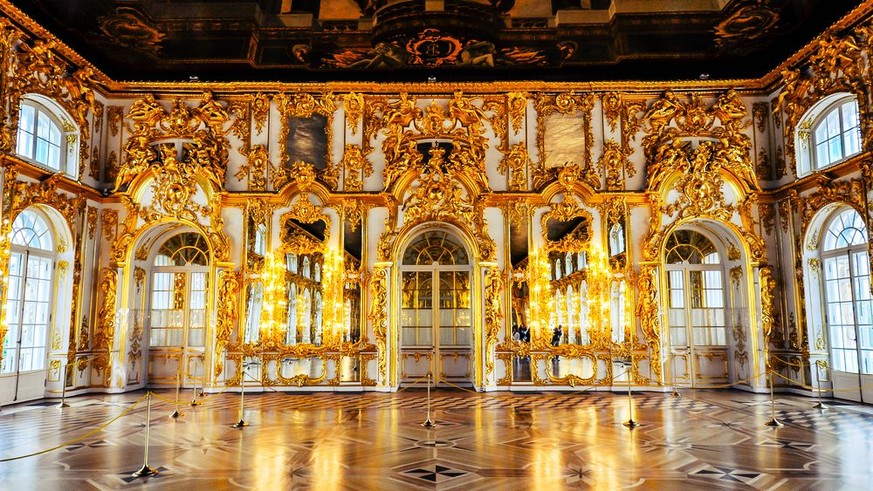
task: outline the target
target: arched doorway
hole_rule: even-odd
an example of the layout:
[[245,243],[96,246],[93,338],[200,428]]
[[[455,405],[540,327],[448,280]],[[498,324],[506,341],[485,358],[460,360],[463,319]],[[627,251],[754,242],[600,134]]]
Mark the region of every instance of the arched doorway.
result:
[[202,375],[207,337],[207,326],[210,315],[208,310],[210,255],[208,245],[204,237],[196,232],[182,231],[163,240],[153,257],[150,278],[148,313],[149,326],[148,382],[154,384],[175,384],[177,375],[183,381],[190,381]]
[[834,213],[827,222],[821,245],[822,273],[825,322],[829,350],[832,380],[835,396],[861,402],[873,401],[870,390],[863,388],[873,386],[873,297],[871,291],[867,228],[861,215],[854,208],[846,207]]
[[413,239],[403,254],[400,268],[401,286],[400,345],[400,383],[409,383],[419,380],[431,371],[436,382],[456,384],[471,384],[473,375],[472,276],[472,267],[469,253],[458,238],[445,230],[430,230],[419,235]]
[[47,217],[36,208],[28,208],[20,213],[13,222],[12,229],[6,306],[8,331],[3,343],[3,357],[0,373],[6,388],[11,391],[11,401],[23,401],[44,397],[47,369],[47,354],[56,294],[55,262],[56,258],[56,237]]
[[672,233],[665,244],[665,257],[667,288],[667,320],[669,332],[669,363],[673,384],[695,387],[727,382],[729,378],[729,371],[726,320],[726,286],[722,253],[718,249],[713,239],[698,230],[681,229]]

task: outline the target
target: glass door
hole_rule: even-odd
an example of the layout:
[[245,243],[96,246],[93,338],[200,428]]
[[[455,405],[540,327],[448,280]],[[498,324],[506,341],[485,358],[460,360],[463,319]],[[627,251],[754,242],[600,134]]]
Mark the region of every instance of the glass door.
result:
[[447,384],[468,384],[472,381],[473,353],[472,346],[473,342],[471,314],[471,269],[466,250],[452,235],[444,231],[434,230],[422,234],[410,245],[404,254],[401,270],[400,355],[400,382],[406,384],[424,380],[428,372],[432,373],[436,382]]
[[[469,271],[448,271],[437,268],[402,272],[401,351],[402,366],[401,382],[413,382],[426,376],[427,372],[432,372],[435,382],[469,383],[472,376],[472,337]],[[433,298],[440,299],[434,304]]]

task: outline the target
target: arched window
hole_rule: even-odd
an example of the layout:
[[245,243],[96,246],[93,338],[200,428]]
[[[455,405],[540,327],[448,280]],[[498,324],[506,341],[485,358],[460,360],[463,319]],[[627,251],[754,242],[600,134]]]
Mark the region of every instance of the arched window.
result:
[[827,108],[815,122],[812,129],[813,143],[816,169],[826,167],[860,151],[860,131],[857,99],[843,99]]
[[53,234],[46,219],[37,211],[29,209],[20,213],[13,222],[6,308],[7,314],[8,331],[3,342],[3,357],[0,373],[16,374],[45,370],[53,296],[54,259]]
[[151,349],[175,347],[201,348],[205,347],[205,330],[208,317],[207,308],[207,297],[209,252],[208,245],[204,237],[198,233],[184,232],[170,237],[161,245],[155,258],[152,272],[150,318],[150,345]]
[[407,248],[403,258],[403,265],[430,265],[434,263],[441,265],[464,265],[469,264],[468,256],[464,247],[445,232],[441,231],[430,231],[419,236],[417,240]]
[[61,111],[52,109],[49,102],[42,103],[37,100],[37,96],[30,96],[22,100],[20,107],[16,145],[16,154],[23,158],[54,170],[65,172],[72,175],[76,172],[75,159],[76,150],[74,145],[77,141],[77,130],[74,125],[61,115]]
[[689,230],[681,230],[673,233],[667,241],[666,261],[667,267],[669,320],[671,345],[675,348],[690,348],[702,346],[720,346],[726,344],[725,319],[725,302],[722,267],[719,253],[712,242],[703,234]]
[[861,148],[860,122],[857,98],[850,94],[842,93],[828,96],[812,107],[797,127],[795,140],[797,151],[797,161],[798,175],[802,176],[838,163],[860,152]]
[[847,208],[834,216],[828,224],[823,241],[822,252],[826,314],[832,369],[839,371],[866,374],[873,374],[873,307],[873,301],[871,297],[869,264],[867,248],[868,234],[863,218],[855,209]]

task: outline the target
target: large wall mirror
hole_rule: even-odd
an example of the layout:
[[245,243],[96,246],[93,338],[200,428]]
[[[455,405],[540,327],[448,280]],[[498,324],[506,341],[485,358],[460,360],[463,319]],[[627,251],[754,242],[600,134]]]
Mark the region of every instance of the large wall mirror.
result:
[[551,205],[551,210],[542,216],[543,241],[547,252],[550,296],[548,308],[549,315],[547,335],[551,351],[545,371],[552,382],[569,384],[590,383],[596,375],[597,364],[593,344],[598,329],[596,316],[591,315],[596,309],[597,287],[592,284],[592,276],[589,265],[589,257],[591,253],[592,215],[570,198],[565,196],[563,201]]
[[324,242],[326,238],[326,222],[322,220],[306,223],[293,218],[286,218],[283,223],[281,236],[282,244],[279,252],[284,260],[285,320],[283,327],[285,344],[290,345],[309,344],[317,347],[325,343],[325,327],[323,323],[323,310],[324,304],[322,284],[322,276],[324,265]]
[[246,345],[255,345],[261,341],[261,318],[263,303],[264,286],[262,281],[268,244],[268,220],[271,210],[270,206],[259,200],[251,200],[246,204],[244,238],[245,236],[244,267],[246,282],[245,296],[244,300],[246,311],[241,338],[242,343]]
[[[527,316],[529,309],[529,288],[526,274],[529,254],[529,219],[526,212],[511,220],[509,229],[511,274],[510,293],[510,329],[506,334],[504,341],[512,344],[529,343],[531,334]],[[531,360],[529,354],[523,351],[512,356],[512,380],[516,382],[531,382]]]

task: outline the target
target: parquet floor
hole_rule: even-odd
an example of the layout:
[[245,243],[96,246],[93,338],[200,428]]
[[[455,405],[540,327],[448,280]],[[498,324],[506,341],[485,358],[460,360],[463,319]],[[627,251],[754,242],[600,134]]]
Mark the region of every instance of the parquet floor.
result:
[[[159,489],[174,490],[279,489],[464,489],[684,489],[873,489],[873,407],[829,401],[826,413],[812,407],[816,400],[788,395],[777,395],[777,416],[785,425],[777,430],[763,425],[770,417],[769,397],[735,391],[686,391],[681,398],[656,392],[633,395],[634,417],[642,425],[632,431],[621,424],[628,419],[628,396],[602,392],[563,394],[479,394],[440,390],[432,397],[434,429],[422,428],[428,406],[424,391],[410,391],[394,394],[246,394],[243,430],[229,427],[239,419],[239,395],[228,393],[204,397],[200,406],[181,405],[182,416],[172,420],[173,405],[156,398],[152,405],[148,464],[161,472],[151,478],[133,478],[130,474],[142,465],[146,414],[144,393],[83,396],[69,399],[71,407],[60,410],[55,401],[24,404],[0,409],[0,460],[59,446],[57,450],[17,460],[0,462],[0,490]],[[103,430],[88,433],[120,415]],[[160,392],[160,398],[173,398],[173,392]],[[183,403],[192,399],[188,390]]]

